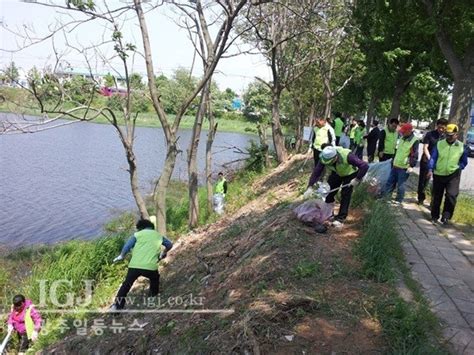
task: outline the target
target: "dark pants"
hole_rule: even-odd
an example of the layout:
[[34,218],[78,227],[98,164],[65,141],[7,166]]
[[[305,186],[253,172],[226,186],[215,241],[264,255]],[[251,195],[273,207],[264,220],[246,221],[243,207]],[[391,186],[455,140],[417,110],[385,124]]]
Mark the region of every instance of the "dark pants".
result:
[[393,158],[394,156],[394,154],[388,154],[384,153],[382,157],[382,158],[379,159],[379,161],[386,161]]
[[405,193],[405,184],[409,176],[409,173],[407,173],[407,169],[403,169],[394,167],[393,166],[388,180],[381,194],[391,194],[397,186],[397,192],[396,201],[401,202],[403,201]]
[[157,270],[150,270],[134,268],[129,268],[125,280],[122,284],[116,296],[115,300],[115,304],[118,309],[123,309],[125,305],[127,295],[136,280],[141,276],[148,278],[150,282],[149,295],[151,298],[157,295],[159,291],[159,274]]
[[350,144],[349,149],[353,151],[356,146],[354,142],[354,139],[352,138],[350,138]]
[[338,136],[340,137],[336,136],[336,146],[339,146],[340,138],[342,137]]
[[452,217],[454,211],[459,190],[461,171],[459,170],[454,173],[450,175],[446,176],[442,176],[436,175],[433,176],[433,191],[431,211],[431,215],[433,219],[439,219],[440,215],[440,208],[444,192],[445,194],[445,198],[443,210],[442,217],[448,220]]
[[376,144],[372,144],[368,143],[367,148],[368,162],[371,163],[373,162],[375,158]]
[[316,166],[319,162],[319,156],[321,152],[322,151],[313,148],[313,153],[314,165]]
[[429,180],[427,176],[428,172],[428,162],[423,159],[420,162],[420,168],[418,185],[418,189],[417,193],[418,197],[418,201],[421,205],[423,203],[426,197],[426,195],[425,191],[427,186],[429,182]]
[[19,342],[19,352],[26,352],[29,347],[30,343],[28,337],[26,333],[24,334],[17,333]]
[[357,146],[355,150],[355,154],[358,158],[362,160],[363,158],[363,154],[364,146]]
[[[341,192],[341,200],[339,212],[336,218],[340,220],[344,220],[347,217],[350,204],[353,187],[349,186],[350,187],[344,187]],[[348,183],[357,176],[357,172],[350,175],[345,177],[341,177],[334,172],[332,172],[327,180],[331,190]],[[335,197],[338,191],[334,191],[327,195],[325,202],[328,203],[332,203],[335,201]]]

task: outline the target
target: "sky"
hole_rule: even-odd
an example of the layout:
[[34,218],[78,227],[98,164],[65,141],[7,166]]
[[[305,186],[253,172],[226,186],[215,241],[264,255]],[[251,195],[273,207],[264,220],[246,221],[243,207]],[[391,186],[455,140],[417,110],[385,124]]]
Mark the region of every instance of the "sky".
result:
[[[81,48],[91,46],[111,37],[111,32],[105,28],[103,21],[91,21],[73,30],[65,36],[61,33],[50,39],[16,52],[19,47],[24,47],[24,41],[17,33],[24,33],[25,28],[37,38],[41,38],[49,34],[59,21],[63,23],[72,20],[64,11],[32,3],[15,0],[0,0],[0,68],[3,68],[12,61],[25,72],[34,66],[43,68],[56,62],[55,51],[61,53],[63,61],[69,63],[73,68],[83,69],[87,68],[87,62],[82,54],[76,50],[68,49],[65,38],[70,47]],[[155,74],[162,73],[170,77],[174,70],[180,67],[189,69],[192,64],[194,48],[187,36],[187,31],[181,28],[174,22],[180,19],[168,4],[150,12],[146,16],[152,48]],[[262,55],[242,54],[223,59],[219,62],[214,79],[222,90],[228,87],[239,93],[243,92],[249,83],[257,76],[268,80],[271,74]],[[125,42],[135,44],[142,53],[142,41],[138,25],[130,12],[127,20],[121,22]],[[111,65],[106,64],[93,50],[88,50],[87,55],[94,70],[101,73],[112,72],[111,67],[120,68],[117,58],[111,60]],[[141,55],[135,55],[133,63],[133,72],[146,73],[145,63]],[[101,55],[109,60],[115,55],[111,45],[101,46]],[[201,64],[197,56],[193,74],[197,76],[201,74]],[[113,8],[123,3],[124,0],[107,0],[107,5]],[[65,1],[58,0],[53,3],[64,5]],[[74,19],[81,19],[80,15],[75,14]],[[230,52],[236,53],[236,47]]]

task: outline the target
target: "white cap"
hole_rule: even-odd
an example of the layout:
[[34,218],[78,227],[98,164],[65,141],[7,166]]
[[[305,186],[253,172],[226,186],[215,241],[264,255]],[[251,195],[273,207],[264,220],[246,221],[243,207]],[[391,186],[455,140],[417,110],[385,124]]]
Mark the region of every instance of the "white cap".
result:
[[337,155],[337,151],[335,147],[333,146],[326,146],[322,151],[320,155],[320,160],[324,163],[326,163],[332,160]]

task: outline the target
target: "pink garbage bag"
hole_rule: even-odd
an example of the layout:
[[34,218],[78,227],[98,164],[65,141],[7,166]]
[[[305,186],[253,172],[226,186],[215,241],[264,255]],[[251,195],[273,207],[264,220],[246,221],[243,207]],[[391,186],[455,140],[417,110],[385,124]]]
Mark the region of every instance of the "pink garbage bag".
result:
[[299,220],[305,223],[323,223],[331,217],[333,213],[334,204],[330,203],[326,203],[321,200],[312,199],[306,201],[297,207],[293,210]]

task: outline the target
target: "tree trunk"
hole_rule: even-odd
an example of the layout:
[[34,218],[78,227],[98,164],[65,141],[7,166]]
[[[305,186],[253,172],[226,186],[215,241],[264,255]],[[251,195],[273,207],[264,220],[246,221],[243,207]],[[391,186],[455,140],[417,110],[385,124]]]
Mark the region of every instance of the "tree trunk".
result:
[[175,167],[176,159],[178,152],[176,144],[176,139],[172,133],[172,140],[168,144],[167,149],[167,153],[162,172],[158,180],[155,190],[154,200],[155,200],[156,213],[158,228],[158,232],[164,235],[166,234],[167,223],[166,216],[166,199],[167,191],[171,177]]
[[280,113],[279,106],[280,102],[281,90],[278,88],[273,87],[272,92],[272,133],[273,141],[277,158],[277,162],[281,163],[287,160],[287,151],[285,147],[285,143],[282,131],[282,128],[280,120]]
[[190,228],[194,228],[198,225],[199,219],[199,210],[198,187],[198,174],[197,157],[203,119],[206,113],[210,87],[210,81],[208,81],[204,87],[202,92],[198,111],[197,111],[192,133],[190,144],[188,151],[188,183],[189,205],[189,212],[188,225]]
[[132,193],[139,211],[141,219],[149,219],[149,215],[146,206],[146,204],[140,192],[138,184],[138,175],[137,170],[136,159],[132,147],[123,146],[125,147],[127,159],[129,167],[129,171],[130,181]]
[[370,129],[370,127],[374,119],[375,107],[377,103],[378,100],[374,94],[372,94],[371,97],[368,108],[367,113],[367,133]]
[[400,113],[401,99],[403,95],[406,91],[410,85],[411,79],[407,79],[405,74],[407,74],[403,66],[399,71],[399,76],[395,84],[395,88],[393,93],[391,109],[389,116],[390,119],[395,118],[399,119]]
[[208,214],[212,213],[213,209],[213,195],[212,172],[212,147],[217,129],[219,123],[215,123],[214,117],[212,113],[211,105],[211,101],[209,97],[208,103],[209,101],[208,110],[209,128],[206,145],[206,175],[207,197],[207,202]]
[[299,153],[303,145],[304,125],[306,117],[306,116],[304,112],[300,107],[298,121],[297,120],[296,136],[297,138],[295,150]]
[[460,139],[463,140],[471,125],[470,118],[471,102],[472,102],[474,87],[474,75],[469,76],[466,71],[466,76],[460,79],[454,81],[451,104],[449,115],[449,121],[457,124],[461,132]]

